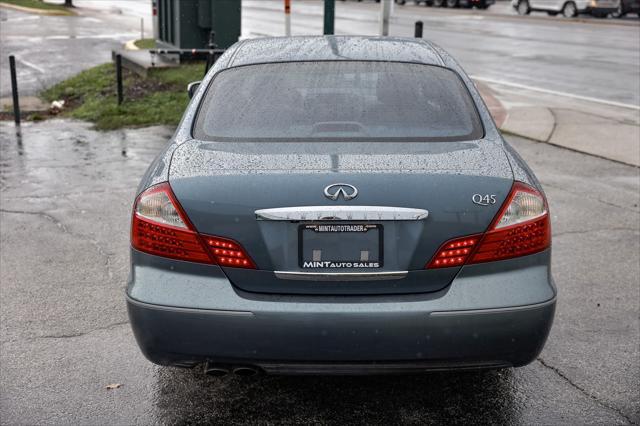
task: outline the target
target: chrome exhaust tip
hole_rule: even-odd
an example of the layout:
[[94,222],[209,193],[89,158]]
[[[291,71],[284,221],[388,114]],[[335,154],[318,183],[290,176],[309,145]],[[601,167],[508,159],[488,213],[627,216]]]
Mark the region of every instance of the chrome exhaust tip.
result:
[[205,370],[204,371],[206,375],[214,377],[221,377],[226,375],[229,373],[229,369],[222,366],[216,365],[211,365],[207,363],[205,366]]
[[254,376],[258,374],[258,370],[256,368],[245,366],[241,366],[243,367],[237,367],[232,370],[235,375],[245,377]]

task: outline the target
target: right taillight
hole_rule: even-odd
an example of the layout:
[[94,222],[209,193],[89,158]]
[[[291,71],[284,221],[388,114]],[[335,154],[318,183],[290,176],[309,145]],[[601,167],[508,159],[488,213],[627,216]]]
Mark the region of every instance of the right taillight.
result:
[[134,249],[155,255],[181,260],[201,263],[218,264],[222,266],[255,269],[256,265],[239,243],[227,238],[198,234],[185,213],[176,199],[168,183],[162,183],[148,189],[139,195],[134,206],[131,234],[131,243]]
[[490,227],[481,240],[476,250],[470,259],[469,263],[478,263],[506,259],[531,254],[547,249],[551,243],[551,231],[547,204],[543,195],[534,188],[516,181],[509,196]]
[[[543,195],[533,187],[517,181],[513,186],[507,199],[484,235],[458,238],[446,242],[438,251],[427,267],[436,268],[456,266],[501,260],[532,254],[547,249],[551,244],[551,231],[547,204]],[[462,241],[474,241],[467,245],[468,251],[459,254],[454,251],[460,249],[454,246]]]

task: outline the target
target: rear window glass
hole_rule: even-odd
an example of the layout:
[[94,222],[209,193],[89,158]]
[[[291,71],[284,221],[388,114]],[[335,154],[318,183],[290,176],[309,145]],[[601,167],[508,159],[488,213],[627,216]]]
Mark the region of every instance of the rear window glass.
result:
[[201,103],[194,129],[194,137],[204,140],[267,141],[434,141],[456,141],[482,138],[483,130],[476,108],[465,85],[455,72],[441,67],[406,63],[332,61],[328,62],[296,62],[252,65],[224,70],[215,77]]

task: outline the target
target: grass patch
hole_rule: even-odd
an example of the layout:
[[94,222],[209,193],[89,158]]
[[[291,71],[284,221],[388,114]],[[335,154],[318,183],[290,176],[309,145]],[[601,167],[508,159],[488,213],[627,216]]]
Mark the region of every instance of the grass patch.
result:
[[117,105],[115,66],[111,63],[100,65],[89,69],[42,92],[41,97],[50,102],[54,100],[65,100],[65,109],[61,115],[95,123],[96,129],[105,130],[136,126],[145,126],[162,124],[174,126],[178,124],[189,101],[186,89],[188,83],[202,78],[205,64],[198,62],[181,65],[175,68],[153,70],[148,78],[143,78],[136,74],[125,69],[123,71],[124,101],[121,105]]
[[44,10],[49,11],[56,11],[62,14],[71,15],[75,15],[70,10],[62,5],[56,4],[46,3],[40,0],[0,0],[0,3],[5,3],[28,8]]
[[156,48],[156,43],[155,39],[139,39],[134,42],[134,45],[140,49],[151,49]]

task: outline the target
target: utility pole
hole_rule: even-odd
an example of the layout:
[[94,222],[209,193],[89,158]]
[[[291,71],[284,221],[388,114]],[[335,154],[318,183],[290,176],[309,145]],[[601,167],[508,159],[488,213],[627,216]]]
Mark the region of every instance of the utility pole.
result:
[[324,35],[330,35],[334,34],[335,9],[335,0],[324,0]]
[[284,0],[285,25],[285,35],[290,37],[291,33],[291,27],[290,6],[290,1],[292,0]]
[[391,0],[381,0],[380,5],[381,3],[380,18],[380,36],[389,36],[389,23],[391,8]]

